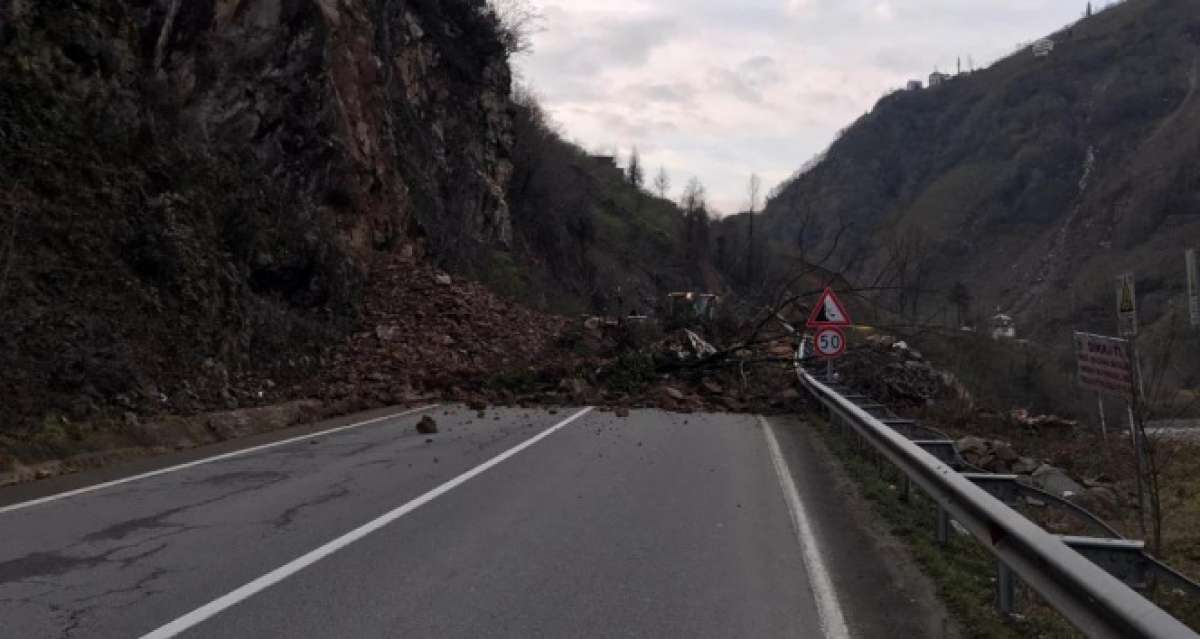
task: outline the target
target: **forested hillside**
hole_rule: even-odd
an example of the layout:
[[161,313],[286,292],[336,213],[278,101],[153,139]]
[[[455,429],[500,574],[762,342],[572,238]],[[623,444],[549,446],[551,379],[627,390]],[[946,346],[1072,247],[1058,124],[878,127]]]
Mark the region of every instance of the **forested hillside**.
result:
[[513,174],[507,189],[515,240],[509,248],[495,247],[475,263],[476,274],[495,289],[543,308],[562,312],[647,313],[659,308],[668,292],[684,290],[723,290],[722,281],[711,266],[708,215],[702,192],[693,184],[684,208],[650,190],[652,180],[646,167],[618,166],[615,158],[596,156],[565,140],[532,95],[519,91],[513,104],[514,124]]
[[1053,51],[1042,58],[1030,46],[984,70],[955,76],[941,86],[891,93],[845,131],[824,156],[775,192],[761,224],[773,242],[773,256],[794,254],[805,248],[811,256],[835,247],[829,266],[860,282],[883,282],[901,289],[888,297],[891,306],[917,317],[953,322],[955,306],[970,298],[968,321],[976,322],[999,309],[1016,315],[1021,334],[1060,336],[1071,327],[1110,332],[1114,329],[1112,277],[1125,270],[1138,272],[1143,319],[1150,324],[1164,322],[1185,288],[1183,250],[1200,242],[1200,12],[1194,0],[1129,0],[1052,34]]

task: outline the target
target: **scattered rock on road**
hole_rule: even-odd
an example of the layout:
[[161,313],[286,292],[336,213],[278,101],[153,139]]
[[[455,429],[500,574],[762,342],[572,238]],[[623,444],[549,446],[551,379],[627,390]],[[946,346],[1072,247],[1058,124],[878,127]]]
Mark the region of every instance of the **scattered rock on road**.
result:
[[426,414],[418,423],[416,428],[417,428],[418,433],[425,435],[435,434],[438,433],[438,426],[436,421],[430,416]]

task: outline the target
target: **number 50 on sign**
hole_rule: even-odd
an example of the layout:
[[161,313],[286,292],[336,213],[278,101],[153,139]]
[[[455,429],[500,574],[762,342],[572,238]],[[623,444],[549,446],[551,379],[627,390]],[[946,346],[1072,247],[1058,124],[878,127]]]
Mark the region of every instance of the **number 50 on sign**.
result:
[[827,328],[819,331],[814,338],[815,347],[817,352],[821,357],[828,358],[836,358],[844,355],[846,348],[846,340],[844,335],[840,330],[832,328]]

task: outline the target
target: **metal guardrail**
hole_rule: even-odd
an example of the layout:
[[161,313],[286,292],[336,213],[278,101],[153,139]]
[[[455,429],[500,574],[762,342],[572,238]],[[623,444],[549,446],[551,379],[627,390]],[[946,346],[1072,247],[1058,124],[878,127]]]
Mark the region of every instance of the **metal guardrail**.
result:
[[[1196,633],[1075,549],[1085,544],[1078,539],[1062,538],[1049,533],[940,460],[860,406],[844,397],[798,364],[797,371],[801,384],[827,409],[832,417],[855,431],[940,506],[940,520],[954,519],[1000,561],[1000,599],[1003,606],[1006,595],[1011,606],[1012,581],[1004,576],[1017,576],[1089,637],[1130,639],[1137,638],[1200,638]],[[803,346],[797,356],[803,360]]]

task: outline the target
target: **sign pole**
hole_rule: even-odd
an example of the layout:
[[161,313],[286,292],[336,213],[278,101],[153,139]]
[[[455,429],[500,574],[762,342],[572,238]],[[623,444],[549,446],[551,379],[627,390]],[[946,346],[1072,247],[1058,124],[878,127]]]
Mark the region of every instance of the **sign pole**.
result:
[[1145,443],[1143,433],[1137,422],[1134,407],[1144,400],[1144,390],[1141,377],[1139,359],[1137,353],[1137,340],[1135,335],[1129,340],[1130,347],[1131,369],[1137,382],[1132,390],[1130,402],[1128,404],[1128,418],[1135,451],[1135,466],[1137,478],[1139,529],[1143,539],[1147,537],[1146,516],[1146,491],[1144,474],[1145,470]]
[[1106,444],[1108,440],[1107,425],[1105,413],[1105,408],[1103,398],[1103,394],[1097,392],[1097,397],[1100,422],[1102,430],[1102,436]]
[[1200,328],[1200,266],[1198,262],[1197,250],[1193,248],[1186,251],[1186,259],[1188,290],[1189,310],[1192,328]]
[[1133,408],[1131,403],[1128,409],[1128,419],[1135,450],[1135,469],[1137,482],[1139,532],[1144,539],[1147,535],[1145,515],[1145,490],[1143,472],[1142,437],[1137,427]]

